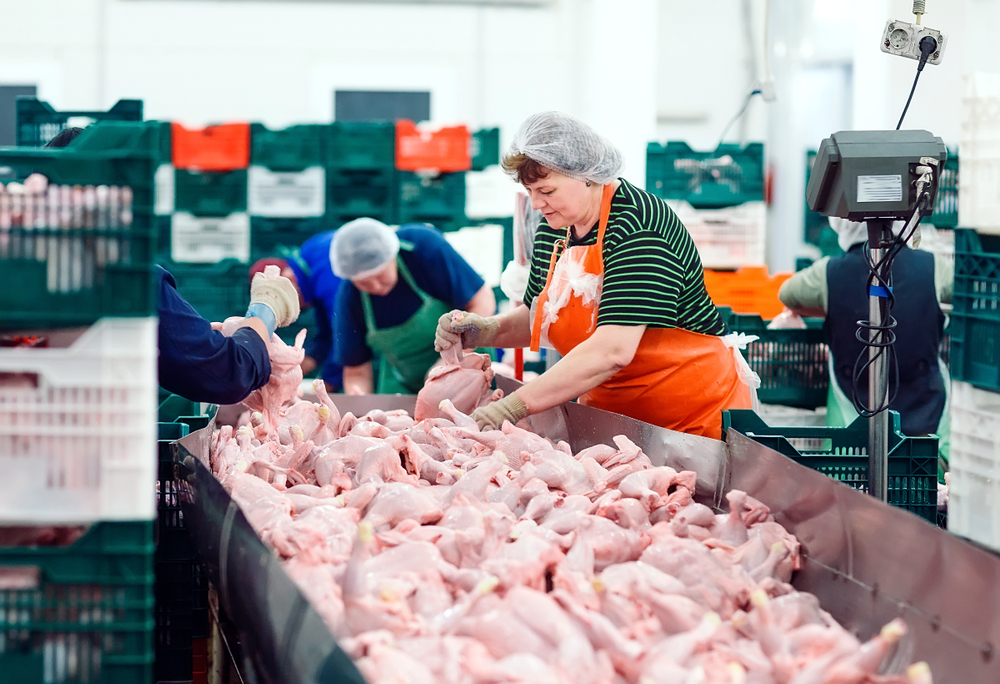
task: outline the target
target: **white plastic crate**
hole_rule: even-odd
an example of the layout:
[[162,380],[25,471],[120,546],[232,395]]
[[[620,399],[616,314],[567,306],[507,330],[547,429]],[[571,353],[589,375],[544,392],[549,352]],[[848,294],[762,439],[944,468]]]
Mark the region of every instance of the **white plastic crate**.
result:
[[691,235],[698,249],[704,267],[710,269],[732,269],[747,265],[765,264],[766,216],[766,205],[762,202],[749,202],[738,206],[719,209],[695,209],[685,202],[667,201]]
[[105,318],[91,326],[67,348],[0,348],[0,457],[0,524],[79,524],[105,520],[149,520],[155,516],[157,388],[157,318]]
[[226,217],[198,217],[186,212],[178,212],[173,214],[171,222],[171,260],[178,263],[214,263],[227,258],[235,258],[243,262],[248,262],[250,255],[250,214],[243,212],[234,213]]
[[1000,550],[1000,394],[980,389],[964,382],[953,381],[951,399],[951,440],[949,464],[950,474],[950,496],[948,508],[948,530]]
[[990,233],[1000,233],[1000,74],[974,73],[965,76],[962,130],[959,152],[959,225]]
[[173,213],[175,206],[175,168],[170,164],[160,164],[154,175],[154,215],[168,216]]
[[275,172],[258,165],[251,165],[248,170],[248,213],[253,216],[281,218],[299,218],[324,216],[326,197],[325,193],[326,179],[325,170],[319,166],[311,167],[299,172]]

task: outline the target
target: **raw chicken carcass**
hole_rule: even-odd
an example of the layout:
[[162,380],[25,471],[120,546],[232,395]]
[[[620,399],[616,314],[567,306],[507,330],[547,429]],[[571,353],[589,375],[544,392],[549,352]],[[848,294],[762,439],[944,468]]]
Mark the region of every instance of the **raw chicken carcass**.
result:
[[774,520],[766,506],[741,491],[727,492],[729,511],[720,512],[693,501],[696,473],[655,466],[636,444],[623,437],[577,452],[506,422],[500,430],[480,431],[465,414],[489,394],[485,368],[473,355],[470,369],[456,364],[427,383],[436,392],[468,373],[476,378],[468,403],[453,394],[417,404],[436,413],[416,423],[403,413],[375,410],[360,417],[341,415],[325,391],[316,390],[320,403],[300,402],[287,406],[288,393],[264,392],[250,426],[219,429],[209,446],[213,470],[264,542],[271,547],[345,649],[373,684],[399,681],[456,684],[694,684],[931,684],[927,667],[883,672],[900,660],[893,647],[905,634],[905,624],[896,620],[865,645],[826,614],[813,596],[796,592],[787,582],[800,563],[799,541]]
[[490,357],[484,354],[465,354],[456,346],[442,353],[444,364],[432,368],[425,384],[418,394],[413,417],[418,421],[430,418],[446,418],[450,417],[439,407],[443,400],[450,400],[457,411],[467,415],[491,400],[492,393],[490,389],[493,378]]

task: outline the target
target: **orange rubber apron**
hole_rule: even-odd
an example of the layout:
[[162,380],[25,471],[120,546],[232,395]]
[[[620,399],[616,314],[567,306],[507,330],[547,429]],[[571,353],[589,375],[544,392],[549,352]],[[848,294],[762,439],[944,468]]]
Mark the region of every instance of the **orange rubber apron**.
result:
[[[733,351],[719,337],[682,330],[646,327],[631,364],[580,398],[580,403],[621,414],[671,430],[721,439],[721,410],[751,408],[751,390],[739,377]],[[545,285],[533,307],[531,349],[537,352],[544,337],[563,357],[595,332],[604,269],[602,249],[615,186],[608,184],[604,188],[596,245],[567,247],[569,241],[558,241],[553,249]]]

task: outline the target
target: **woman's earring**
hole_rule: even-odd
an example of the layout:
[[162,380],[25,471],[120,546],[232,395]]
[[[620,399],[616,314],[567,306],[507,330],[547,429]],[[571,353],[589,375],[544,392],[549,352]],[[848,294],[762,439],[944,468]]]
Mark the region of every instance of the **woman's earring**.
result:
[[586,185],[587,187],[591,187],[592,184],[590,180],[588,180],[590,179],[586,180]]

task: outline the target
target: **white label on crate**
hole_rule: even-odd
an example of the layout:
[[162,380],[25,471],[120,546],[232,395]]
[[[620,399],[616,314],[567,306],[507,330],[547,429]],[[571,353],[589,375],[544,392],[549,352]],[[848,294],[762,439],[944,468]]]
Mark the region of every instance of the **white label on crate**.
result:
[[171,260],[180,263],[213,263],[226,258],[234,258],[248,263],[250,254],[250,222],[249,215],[243,212],[231,214],[227,217],[212,218],[196,217],[186,212],[177,212],[172,216],[171,235]]
[[902,175],[867,175],[858,177],[857,190],[857,202],[902,202]]
[[323,216],[325,209],[325,170],[319,166],[310,167],[300,172],[274,172],[262,166],[253,165],[248,168],[248,212],[254,216],[287,218],[316,217]]
[[163,216],[169,215],[173,212],[175,203],[175,168],[170,164],[161,164],[157,169],[154,175],[154,214]]

